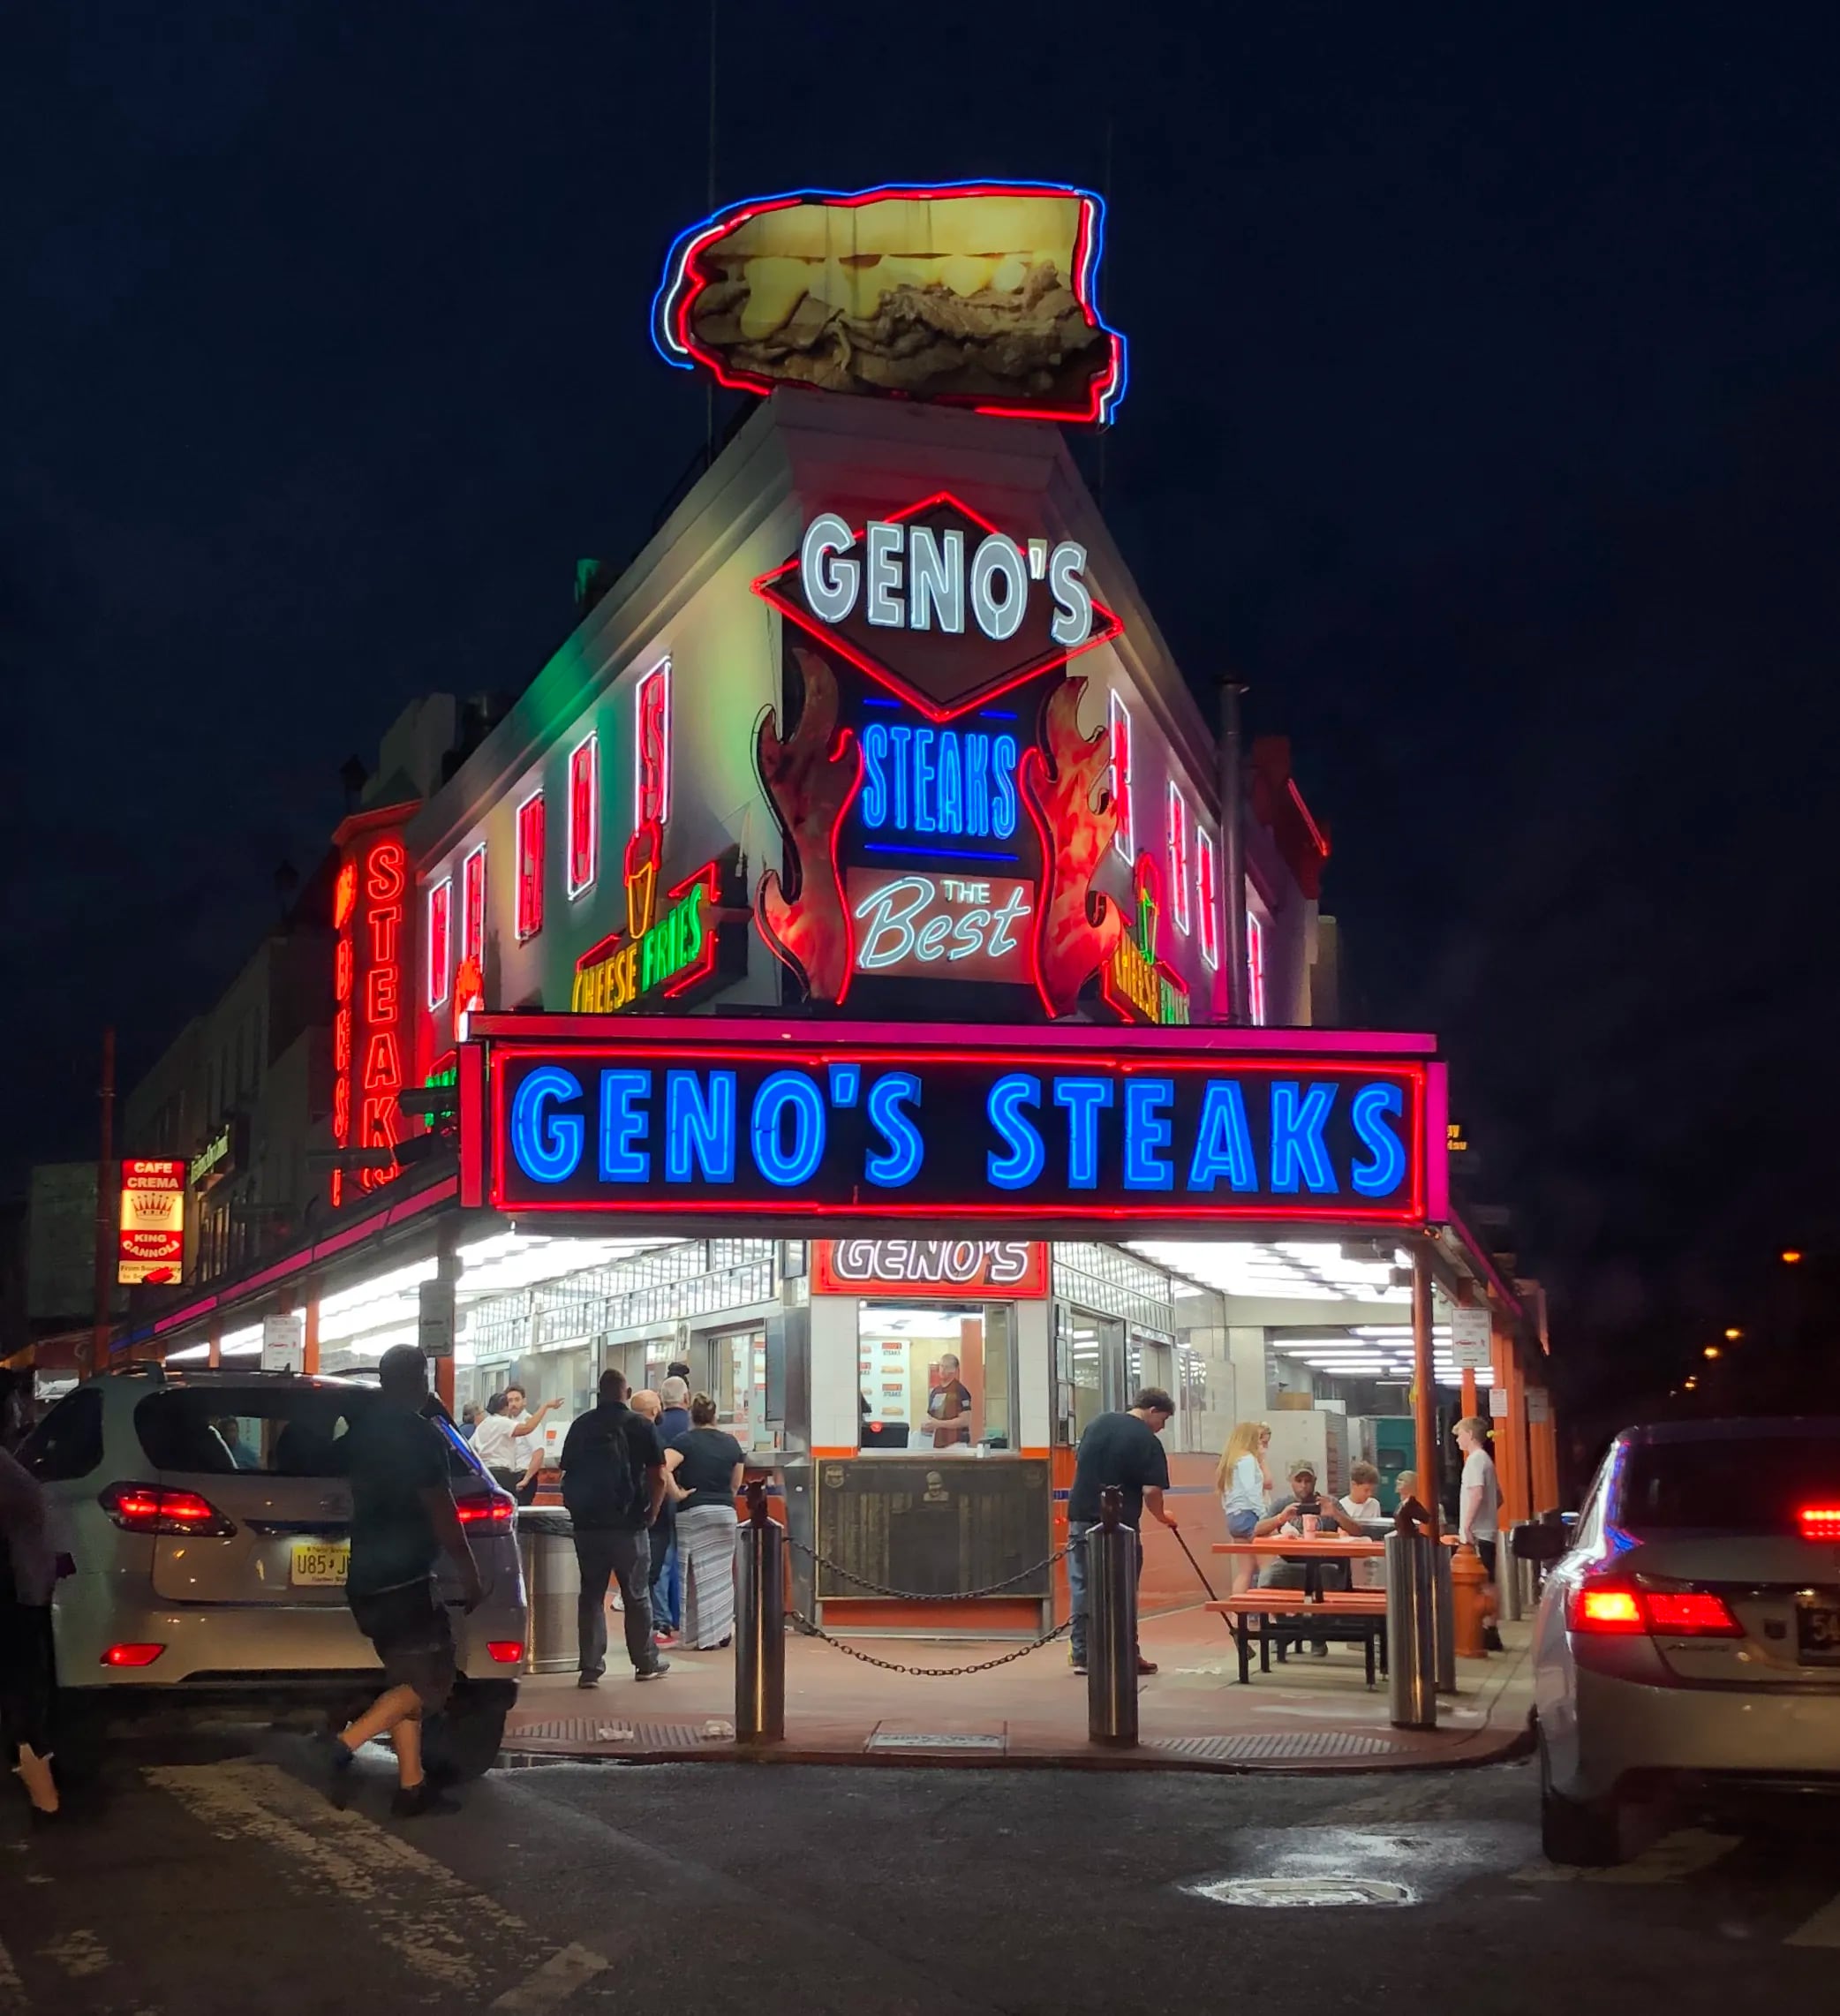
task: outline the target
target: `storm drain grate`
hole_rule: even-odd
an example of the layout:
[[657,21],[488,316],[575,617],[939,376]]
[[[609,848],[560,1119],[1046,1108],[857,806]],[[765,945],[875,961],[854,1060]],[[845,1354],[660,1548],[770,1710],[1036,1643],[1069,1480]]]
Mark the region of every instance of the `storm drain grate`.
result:
[[1003,1733],[969,1733],[877,1730],[866,1740],[865,1749],[877,1752],[955,1753],[1001,1755],[1006,1751],[1006,1738]]
[[1391,1755],[1410,1748],[1384,1736],[1331,1731],[1306,1731],[1243,1735],[1152,1738],[1146,1740],[1145,1747],[1179,1756],[1213,1761],[1283,1761]]
[[633,1722],[621,1718],[606,1715],[567,1718],[524,1724],[506,1731],[504,1747],[514,1749],[524,1740],[536,1740],[587,1746],[615,1744],[636,1749],[691,1749],[733,1740],[733,1723],[722,1722],[719,1733],[712,1733],[712,1723]]

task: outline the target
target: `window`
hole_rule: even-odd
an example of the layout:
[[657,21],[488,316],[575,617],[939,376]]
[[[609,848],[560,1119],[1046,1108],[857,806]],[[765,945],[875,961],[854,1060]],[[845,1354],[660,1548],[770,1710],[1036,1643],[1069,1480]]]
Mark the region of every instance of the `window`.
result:
[[19,1452],[19,1461],[41,1483],[74,1480],[91,1475],[102,1461],[102,1393],[93,1387],[74,1391],[61,1400],[26,1437]]
[[1733,1534],[1773,1534],[1800,1540],[1799,1514],[1805,1508],[1840,1506],[1840,1433],[1799,1432],[1637,1444],[1628,1451],[1610,1514],[1616,1524],[1640,1536],[1665,1530],[1713,1529]]
[[572,900],[593,886],[598,870],[599,790],[598,737],[591,732],[570,751],[568,777],[568,895]]
[[546,814],[544,795],[539,789],[524,801],[517,810],[517,838],[516,932],[521,941],[539,933],[543,922]]
[[634,823],[636,828],[650,824],[665,825],[669,819],[671,783],[671,730],[670,661],[666,658],[643,675],[635,690],[636,712]]
[[1134,861],[1135,852],[1132,797],[1133,741],[1130,716],[1120,695],[1115,691],[1109,694],[1108,708],[1111,746],[1109,788],[1117,819],[1113,842],[1114,851],[1127,863]]
[[1173,920],[1178,929],[1186,933],[1190,930],[1191,914],[1188,866],[1188,817],[1185,800],[1179,786],[1173,781],[1167,787],[1166,819],[1167,878],[1171,892]]
[[1197,931],[1202,958],[1209,970],[1218,970],[1219,959],[1219,894],[1216,850],[1211,835],[1197,827],[1195,836]]
[[1248,1009],[1251,1024],[1263,1027],[1266,1021],[1265,971],[1263,944],[1263,929],[1258,915],[1248,903],[1247,913]]
[[981,1446],[995,1452],[1015,1447],[1013,1410],[1016,1328],[1012,1303],[902,1305],[859,1303],[859,1383],[863,1405],[860,1442],[864,1451],[907,1450],[970,1455]]
[[483,961],[486,892],[486,849],[483,842],[467,855],[463,863],[461,958]]
[[452,882],[450,877],[432,887],[428,895],[427,935],[427,1000],[430,1009],[437,1008],[448,999],[453,963],[451,916]]
[[[331,1386],[214,1386],[173,1387],[147,1395],[135,1408],[134,1425],[147,1462],[160,1472],[227,1476],[242,1473],[301,1478],[335,1477],[344,1474],[340,1442],[363,1411],[381,1402],[374,1389]],[[475,1474],[471,1460],[450,1442],[448,1471],[456,1479]]]

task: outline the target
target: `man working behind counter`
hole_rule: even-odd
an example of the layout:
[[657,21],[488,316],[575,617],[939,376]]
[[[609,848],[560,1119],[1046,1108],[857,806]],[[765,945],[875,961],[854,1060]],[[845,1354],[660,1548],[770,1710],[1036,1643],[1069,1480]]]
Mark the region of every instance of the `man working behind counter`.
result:
[[[1141,1522],[1144,1512],[1172,1530],[1178,1522],[1164,1510],[1163,1494],[1170,1484],[1167,1457],[1159,1437],[1176,1410],[1169,1393],[1150,1386],[1138,1393],[1129,1411],[1101,1414],[1090,1423],[1079,1443],[1075,1476],[1069,1497],[1067,1565],[1071,1605],[1070,1651],[1073,1672],[1084,1673],[1087,1661],[1087,1534],[1101,1520],[1104,1489],[1116,1485],[1122,1495],[1121,1521],[1137,1536],[1137,1573],[1142,1575]],[[1138,1650],[1136,1664],[1139,1674],[1155,1673],[1158,1668]]]

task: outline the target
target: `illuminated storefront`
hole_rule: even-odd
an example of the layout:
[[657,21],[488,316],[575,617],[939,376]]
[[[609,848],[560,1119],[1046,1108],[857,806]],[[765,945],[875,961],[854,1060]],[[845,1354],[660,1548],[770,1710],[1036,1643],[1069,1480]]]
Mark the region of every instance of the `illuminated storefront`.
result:
[[[1506,1313],[1512,1296],[1449,1224],[1442,1068],[1431,1038],[1339,1031],[1317,895],[1330,846],[1276,741],[1252,749],[1238,835],[1222,833],[1216,744],[1054,426],[1111,418],[1125,389],[1125,344],[1097,307],[1102,207],[1084,192],[1023,186],[743,204],[683,236],[669,257],[654,330],[665,356],[764,396],[720,456],[503,718],[430,798],[348,820],[335,909],[335,1214],[313,1246],[157,1319],[160,1348],[237,1352],[265,1306],[303,1306],[319,1366],[362,1363],[414,1331],[421,1284],[452,1281],[462,1324],[449,1389],[456,1406],[517,1378],[569,1418],[609,1363],[651,1385],[681,1361],[779,1486],[794,1529],[867,1581],[940,1592],[999,1582],[1048,1553],[1080,1430],[1146,1380],[1179,1396],[1173,1440],[1198,1491],[1235,1413],[1263,1414],[1288,1380],[1341,1402],[1300,1346],[1316,1341],[1361,1391],[1389,1383],[1406,1241],[1433,1232],[1452,1287],[1473,1276]],[[1024,1630],[1054,1594],[1044,1575],[946,1623]],[[869,1628],[909,1619],[824,1581],[800,1595]],[[871,334],[907,319],[961,332],[877,364]],[[1233,944],[1247,946],[1246,1026],[1229,1027]]]

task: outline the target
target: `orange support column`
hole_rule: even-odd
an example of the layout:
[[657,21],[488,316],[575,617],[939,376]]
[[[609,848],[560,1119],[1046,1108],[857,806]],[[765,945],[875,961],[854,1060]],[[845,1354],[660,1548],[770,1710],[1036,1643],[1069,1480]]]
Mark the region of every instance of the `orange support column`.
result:
[[303,1312],[302,1371],[305,1376],[317,1376],[320,1370],[320,1297],[317,1284],[310,1284],[307,1289]]
[[1506,1415],[1491,1415],[1498,1484],[1501,1495],[1500,1520],[1504,1529],[1527,1517],[1524,1473],[1511,1424],[1513,1419],[1516,1355],[1513,1338],[1497,1323],[1491,1325],[1491,1365],[1493,1390],[1507,1394],[1510,1410]]
[[1412,1321],[1414,1338],[1414,1452],[1419,1499],[1431,1514],[1430,1531],[1437,1532],[1440,1525],[1439,1457],[1437,1438],[1435,1371],[1433,1343],[1433,1281],[1429,1258],[1422,1242],[1413,1244]]
[[211,1319],[208,1333],[208,1344],[207,1364],[212,1369],[218,1369],[221,1364],[222,1320],[220,1317],[214,1315]]

